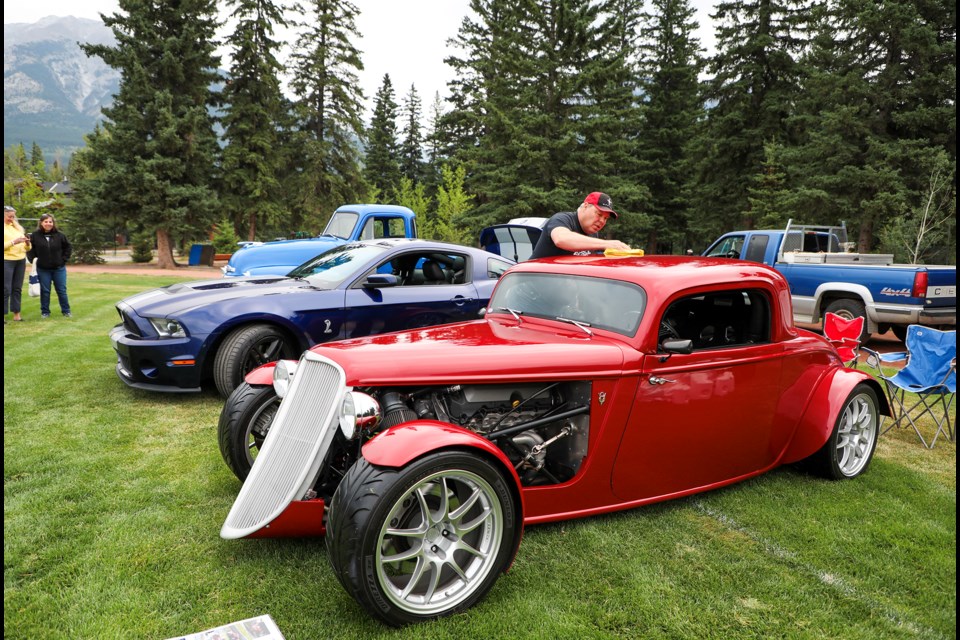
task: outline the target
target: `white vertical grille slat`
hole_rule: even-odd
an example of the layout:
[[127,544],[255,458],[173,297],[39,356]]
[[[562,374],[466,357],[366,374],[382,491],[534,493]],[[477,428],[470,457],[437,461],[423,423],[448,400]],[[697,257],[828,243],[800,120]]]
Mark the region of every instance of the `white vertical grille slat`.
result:
[[303,356],[287,395],[283,400],[262,447],[221,530],[221,537],[230,539],[240,538],[255,532],[272,521],[313,482],[319,464],[325,456],[337,427],[338,410],[345,388],[345,374],[336,363],[308,351]]

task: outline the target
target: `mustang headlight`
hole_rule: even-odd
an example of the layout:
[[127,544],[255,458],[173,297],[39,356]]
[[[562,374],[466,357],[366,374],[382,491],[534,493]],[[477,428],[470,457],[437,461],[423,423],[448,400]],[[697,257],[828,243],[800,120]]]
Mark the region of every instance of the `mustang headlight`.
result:
[[178,321],[165,318],[147,318],[160,338],[181,338],[186,337],[185,329]]
[[278,360],[273,371],[273,386],[279,398],[284,398],[293,381],[299,362],[294,360]]
[[379,404],[372,396],[359,392],[352,391],[346,393],[342,402],[339,420],[340,428],[344,436],[349,440],[353,439],[361,430],[369,430],[374,428],[380,423],[381,411]]

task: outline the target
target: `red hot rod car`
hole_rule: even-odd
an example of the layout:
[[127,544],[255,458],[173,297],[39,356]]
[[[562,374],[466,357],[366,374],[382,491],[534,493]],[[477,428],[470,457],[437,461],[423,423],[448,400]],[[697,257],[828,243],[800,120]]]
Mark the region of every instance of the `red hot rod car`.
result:
[[523,526],[626,509],[721,487],[799,460],[829,479],[851,479],[867,469],[876,446],[880,416],[890,412],[880,387],[870,376],[843,366],[834,348],[820,336],[793,327],[790,289],[781,274],[761,264],[702,258],[573,256],[517,264],[502,277],[481,320],[324,344],[307,351],[298,362],[286,361],[252,372],[226,403],[219,428],[220,447],[231,469],[258,454],[220,533],[224,538],[326,534],[329,560],[344,588],[373,615],[397,626],[449,614],[468,608],[486,594],[517,552]]

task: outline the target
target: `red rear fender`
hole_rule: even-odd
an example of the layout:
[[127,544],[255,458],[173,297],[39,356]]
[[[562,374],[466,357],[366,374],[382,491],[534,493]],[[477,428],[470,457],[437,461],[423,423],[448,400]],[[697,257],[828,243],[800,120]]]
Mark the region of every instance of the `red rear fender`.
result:
[[783,464],[802,460],[817,452],[826,442],[832,431],[849,395],[857,384],[863,382],[869,384],[876,393],[879,405],[878,410],[883,415],[890,415],[889,406],[881,385],[869,374],[854,369],[838,369],[831,375],[827,375],[822,379],[812,395],[798,426],[794,437],[781,461]]

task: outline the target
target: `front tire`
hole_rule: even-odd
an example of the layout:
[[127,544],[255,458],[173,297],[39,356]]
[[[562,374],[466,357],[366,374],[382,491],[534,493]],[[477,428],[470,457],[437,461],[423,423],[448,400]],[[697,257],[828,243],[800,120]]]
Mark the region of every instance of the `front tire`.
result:
[[378,468],[362,458],[353,466],[339,486],[331,502],[327,528],[327,554],[335,574],[349,593],[370,613],[390,625],[398,626],[446,616],[468,609],[486,595],[510,561],[520,533],[519,506],[511,486],[494,464],[474,454],[447,451],[431,454],[399,469]]
[[853,478],[865,472],[871,461],[878,441],[880,420],[879,404],[875,390],[866,383],[860,383],[853,389],[844,405],[828,440],[818,452],[809,458],[810,467],[818,474],[829,479],[840,480]]
[[253,386],[243,381],[228,398],[222,410],[218,426],[218,440],[221,453],[229,468],[241,482],[245,480],[260,449],[279,407],[280,399],[272,386]]
[[227,336],[217,351],[214,360],[213,373],[216,386],[220,394],[226,399],[242,382],[247,373],[262,365],[282,359],[296,359],[300,355],[282,331],[276,327],[264,324],[255,324],[239,328]]

